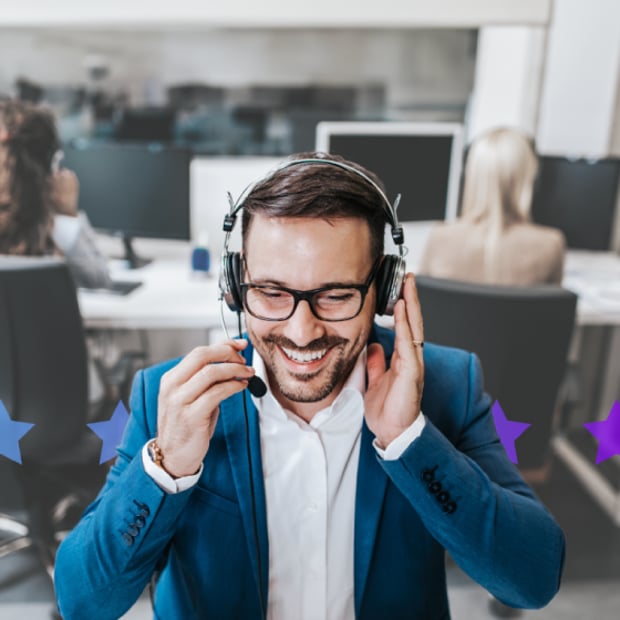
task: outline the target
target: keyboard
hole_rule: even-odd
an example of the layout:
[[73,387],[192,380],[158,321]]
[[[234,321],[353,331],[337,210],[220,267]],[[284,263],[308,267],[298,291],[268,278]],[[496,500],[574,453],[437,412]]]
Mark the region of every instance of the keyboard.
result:
[[112,281],[110,287],[102,290],[110,293],[120,295],[126,295],[130,293],[142,285],[142,281]]
[[112,280],[109,287],[93,288],[88,288],[80,287],[79,290],[84,293],[106,294],[109,295],[126,296],[136,289],[143,285],[143,281],[128,281]]

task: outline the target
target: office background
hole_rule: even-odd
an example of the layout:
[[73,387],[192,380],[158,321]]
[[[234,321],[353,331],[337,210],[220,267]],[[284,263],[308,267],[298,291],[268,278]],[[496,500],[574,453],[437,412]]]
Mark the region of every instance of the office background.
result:
[[[226,191],[238,195],[246,184],[264,173],[290,152],[313,148],[315,123],[321,120],[378,120],[464,123],[466,142],[490,126],[514,125],[533,133],[540,154],[592,159],[620,157],[620,5],[614,0],[530,0],[499,2],[492,0],[439,0],[434,2],[391,0],[371,6],[319,0],[307,6],[272,0],[260,3],[238,0],[219,6],[187,0],[173,3],[108,1],[97,5],[65,0],[52,4],[34,0],[3,6],[0,18],[0,94],[22,93],[38,96],[55,110],[64,139],[113,140],[129,109],[175,108],[175,122],[166,141],[193,149],[190,184],[191,242],[137,239],[135,246],[144,256],[189,262],[191,248],[206,230],[214,261],[221,247],[220,221],[226,208]],[[590,477],[578,484],[570,472],[540,494],[555,507],[583,520],[579,526],[567,521],[569,531],[597,529],[597,537],[576,539],[569,558],[567,595],[538,617],[614,617],[609,608],[593,607],[604,599],[618,602],[605,587],[620,577],[620,541],[617,527],[583,487],[594,483]],[[141,314],[133,325],[117,300],[90,299],[82,299],[82,307],[94,317],[91,322],[130,348],[141,348],[143,335],[135,332],[136,323],[147,329],[152,360],[182,353],[207,337],[199,316],[184,316],[175,326]],[[585,330],[584,337],[606,343],[604,362],[597,358],[606,394],[598,394],[595,418],[618,396],[620,338],[611,318],[601,322],[601,331]],[[478,617],[472,609],[484,610],[477,593],[460,575],[452,575],[453,617]],[[0,589],[0,618],[28,595],[17,586]],[[616,209],[611,246],[620,248],[620,209]],[[113,256],[120,250],[118,239],[101,237],[102,247]],[[0,560],[0,573],[11,583],[15,571]],[[175,275],[164,268],[158,274],[172,285]]]

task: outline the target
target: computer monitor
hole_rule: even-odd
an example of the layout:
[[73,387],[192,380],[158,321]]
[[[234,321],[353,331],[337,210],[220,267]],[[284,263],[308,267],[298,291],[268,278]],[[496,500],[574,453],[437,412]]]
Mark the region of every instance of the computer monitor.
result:
[[128,144],[77,141],[63,147],[65,156],[62,164],[76,173],[80,184],[79,207],[86,212],[93,227],[101,231],[122,236],[125,246],[126,258],[132,267],[142,266],[146,261],[137,257],[131,246],[131,237],[145,237],[186,240],[190,240],[190,169],[191,151],[183,148],[151,144]]
[[121,113],[116,131],[116,139],[124,141],[169,142],[173,140],[176,117],[174,109],[166,107],[146,106],[147,107],[126,108]]
[[604,159],[596,160],[574,159],[552,156],[541,156],[538,174],[535,186],[532,207],[532,219],[537,223],[558,228],[566,235],[568,248],[607,251],[611,249],[620,171],[620,159]]
[[451,219],[456,218],[462,161],[463,135],[462,125],[455,123],[435,123],[387,122],[322,122],[318,124],[316,134],[316,150],[339,155],[361,164],[378,175],[385,185],[387,197],[393,202],[397,194],[403,195],[397,213],[400,222],[408,222]]

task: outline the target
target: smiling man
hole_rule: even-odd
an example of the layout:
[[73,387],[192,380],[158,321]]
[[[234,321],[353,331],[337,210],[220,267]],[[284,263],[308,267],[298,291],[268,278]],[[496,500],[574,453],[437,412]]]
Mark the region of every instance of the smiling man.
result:
[[[397,230],[394,212],[373,174],[336,156],[301,154],[253,187],[234,211],[243,210],[243,251],[224,256],[223,294],[231,307],[245,312],[248,338],[197,347],[184,358],[138,372],[132,396],[132,414],[115,464],[99,496],[58,550],[55,581],[63,618],[118,618],[132,605],[155,573],[159,575],[153,607],[158,618],[256,618],[287,619],[416,618],[427,620],[449,618],[444,566],[445,550],[474,579],[507,605],[536,608],[547,604],[559,587],[564,550],[564,535],[507,458],[496,434],[476,357],[468,353],[424,343],[422,318],[413,275],[399,276],[397,257],[382,254],[385,223]],[[375,313],[390,313],[393,305],[394,331],[373,324]],[[267,388],[250,396],[245,388],[256,375]]]

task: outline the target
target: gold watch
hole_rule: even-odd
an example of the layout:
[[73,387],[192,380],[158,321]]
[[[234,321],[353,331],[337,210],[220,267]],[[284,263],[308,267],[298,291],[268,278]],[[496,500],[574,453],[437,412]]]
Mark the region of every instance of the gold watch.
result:
[[154,464],[164,470],[163,461],[164,457],[160,447],[157,443],[157,439],[153,438],[147,445],[148,454]]

